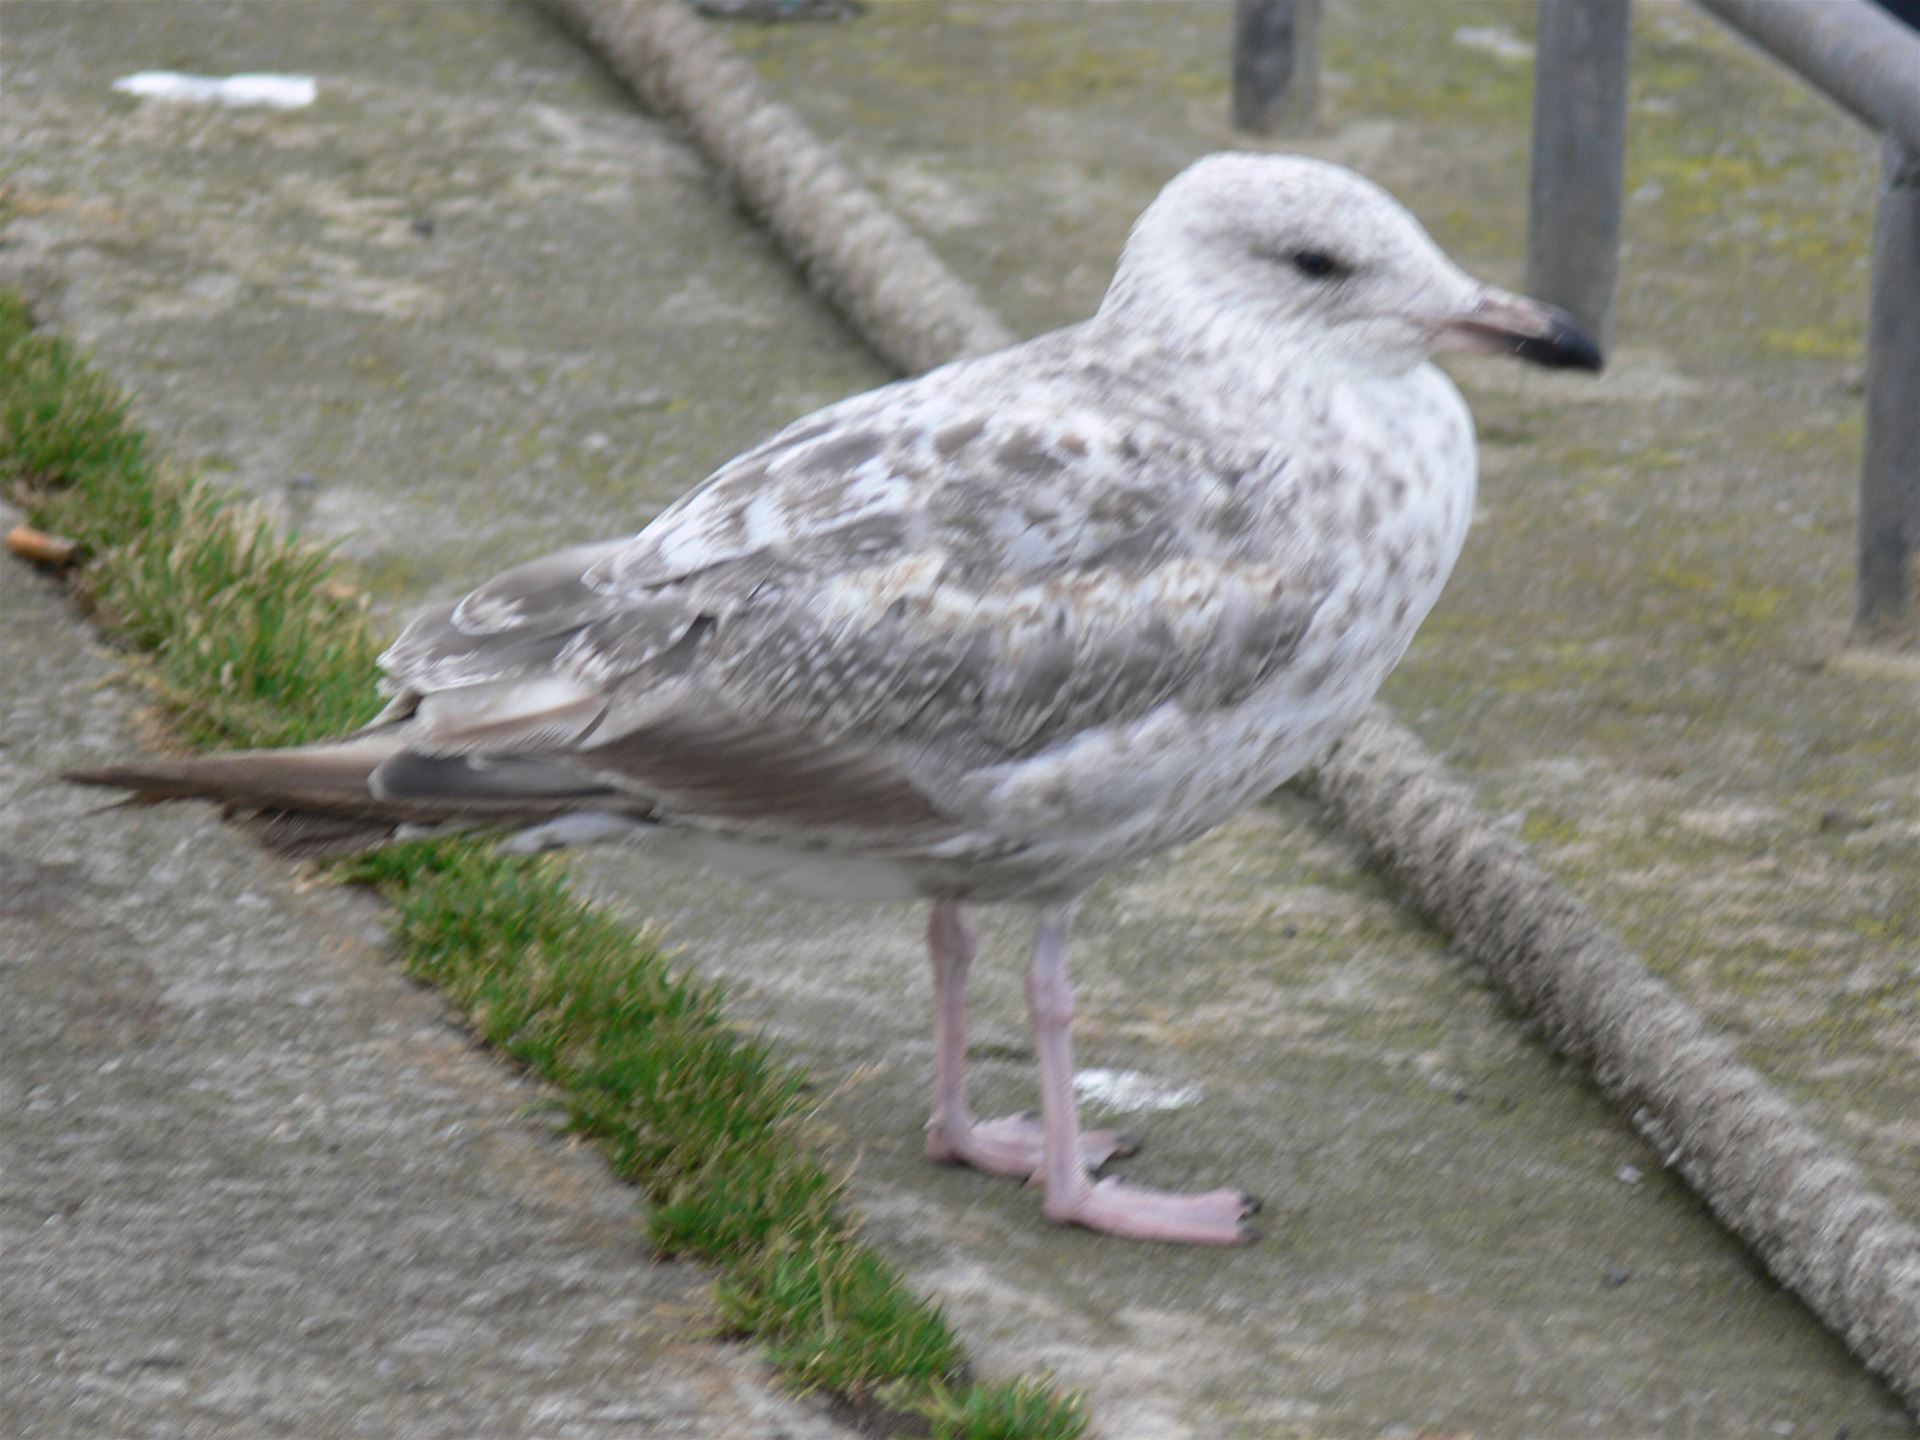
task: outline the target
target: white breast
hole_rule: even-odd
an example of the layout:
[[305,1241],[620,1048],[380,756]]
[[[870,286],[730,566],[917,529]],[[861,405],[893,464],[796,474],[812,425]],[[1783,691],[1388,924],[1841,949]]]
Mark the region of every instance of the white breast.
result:
[[[1336,425],[1349,435],[1361,429],[1376,438],[1354,463],[1374,466],[1365,486],[1349,485],[1330,492],[1324,504],[1349,506],[1354,513],[1344,518],[1308,514],[1308,528],[1345,539],[1333,586],[1288,666],[1240,705],[1199,715],[1171,703],[1130,724],[1090,731],[1046,754],[979,776],[977,819],[989,829],[1078,855],[1094,870],[1192,839],[1273,789],[1321,754],[1361,716],[1436,601],[1461,550],[1473,510],[1476,467],[1470,414],[1450,380],[1430,366],[1404,376],[1342,391]],[[1353,497],[1374,495],[1371,511]]]

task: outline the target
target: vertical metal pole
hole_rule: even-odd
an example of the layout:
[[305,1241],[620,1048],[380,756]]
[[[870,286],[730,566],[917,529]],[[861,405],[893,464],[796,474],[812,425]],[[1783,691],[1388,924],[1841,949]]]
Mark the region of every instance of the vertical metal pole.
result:
[[1531,294],[1569,310],[1605,346],[1612,342],[1622,206],[1630,0],[1539,0],[1538,13],[1526,288]]
[[1319,29],[1323,0],[1235,0],[1232,75],[1232,124],[1239,129],[1261,134],[1311,129],[1318,117]]
[[1875,223],[1867,366],[1867,419],[1861,487],[1855,636],[1867,642],[1920,641],[1920,599],[1916,598],[1915,551],[1920,545],[1920,155],[1889,135],[1885,141],[1883,177]]

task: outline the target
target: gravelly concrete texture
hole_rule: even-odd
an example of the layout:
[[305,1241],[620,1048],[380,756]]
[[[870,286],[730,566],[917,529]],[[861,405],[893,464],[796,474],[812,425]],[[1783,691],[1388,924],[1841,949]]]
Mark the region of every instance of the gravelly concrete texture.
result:
[[[666,932],[813,1067],[873,1234],[953,1311],[975,1356],[1001,1373],[1043,1363],[1090,1390],[1102,1433],[1117,1437],[1419,1434],[1901,1435],[1890,1397],[1753,1265],[1603,1104],[1519,1029],[1290,798],[1095,896],[1076,947],[1082,1062],[1136,1083],[1104,1106],[1149,1136],[1128,1174],[1166,1185],[1238,1180],[1266,1198],[1267,1241],[1230,1254],[1141,1249],[1045,1227],[1034,1195],[917,1159],[929,1044],[917,914],[794,904],[600,855],[584,867],[598,894]],[[813,405],[883,377],[677,146],[534,16],[514,6],[10,6],[1,129],[20,212],[1,258],[140,395],[140,411],[179,451],[346,545],[397,609],[558,543],[633,528],[717,460]],[[1765,380],[1772,410],[1829,440],[1836,382],[1707,359],[1682,333],[1643,339],[1608,390],[1529,386],[1490,367],[1469,376],[1488,440],[1488,511],[1435,633],[1410,656],[1400,711],[1469,766],[1669,974],[1722,976],[1758,924],[1806,953],[1694,998],[1776,1049],[1766,1052],[1860,1146],[1890,1191],[1913,1172],[1911,1046],[1896,1029],[1908,912],[1885,901],[1912,805],[1905,733],[1774,713],[1758,702],[1807,647],[1802,600],[1755,600],[1712,556],[1694,609],[1750,601],[1744,643],[1710,655],[1684,644],[1696,564],[1674,453],[1707,453],[1700,395]],[[1006,5],[887,9],[847,31],[739,32],[776,80],[1013,319],[1030,329],[1088,304],[1131,214],[1184,157],[1225,141],[1217,6],[1102,6],[1099,37],[1069,7]],[[1521,252],[1496,203],[1450,215],[1421,175],[1472,185],[1494,132],[1477,68],[1430,96],[1350,64],[1334,96],[1363,94],[1373,113],[1324,142],[1329,154],[1390,173],[1455,250],[1497,280]],[[1018,985],[1024,918],[987,915],[974,1049],[983,1109],[1030,1104],[1030,1057]],[[276,67],[317,74],[320,103],[286,116],[153,108],[107,93],[115,76],[157,64],[213,73]],[[1711,712],[1675,739],[1586,726],[1633,646],[1666,727],[1738,660],[1740,742],[1716,759]],[[1821,805],[1871,820],[1756,857],[1756,815],[1798,815],[1764,769],[1770,735],[1796,726],[1815,739]],[[1781,1047],[1768,1019],[1802,1022],[1841,966],[1865,980],[1835,1053]],[[1427,56],[1439,68],[1491,65],[1450,27],[1516,23],[1525,6],[1431,7],[1449,16]],[[1846,687],[1855,712],[1903,692],[1898,670],[1792,681]],[[1708,947],[1705,961],[1662,958],[1676,914]],[[336,896],[317,904],[363,946],[371,919]],[[1719,52],[1661,42],[1723,90]],[[1472,126],[1387,120],[1409,98]],[[1791,479],[1739,470],[1772,507]],[[1681,551],[1647,560],[1634,549],[1671,530]],[[1591,475],[1660,453],[1650,477]],[[118,816],[61,843],[108,845]],[[208,921],[179,918],[190,945],[212,944]],[[59,903],[86,914],[93,902],[76,881]],[[1766,885],[1792,907],[1755,918]],[[1686,285],[1723,304],[1707,268]],[[1638,605],[1606,611],[1609,584]]]
[[49,781],[47,772],[124,751],[132,702],[59,586],[11,560],[0,565],[0,967],[0,1286],[0,1432],[12,1437],[355,1435],[369,1436],[828,1437],[847,1433],[806,1404],[773,1394],[765,1369],[743,1350],[704,1338],[700,1273],[651,1260],[630,1190],[542,1117],[543,1092],[475,1048],[432,993],[407,981],[384,958],[378,909],[358,893],[311,888],[200,813],[148,812],[89,818],[98,798]]

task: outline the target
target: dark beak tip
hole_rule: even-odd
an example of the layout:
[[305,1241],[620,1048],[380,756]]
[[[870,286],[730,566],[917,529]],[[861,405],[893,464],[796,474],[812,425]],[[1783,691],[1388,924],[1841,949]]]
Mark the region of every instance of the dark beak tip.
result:
[[1580,370],[1597,374],[1604,368],[1604,357],[1599,345],[1570,317],[1557,314],[1545,334],[1524,336],[1513,347],[1517,357],[1544,368]]
[[1600,346],[1572,314],[1554,306],[1535,300],[1501,296],[1501,301],[1483,303],[1475,312],[1451,325],[1457,338],[1454,348],[1505,354],[1545,369],[1574,370],[1598,374],[1606,362]]
[[1565,367],[1597,374],[1604,370],[1605,358],[1599,344],[1569,319],[1552,337],[1552,342],[1563,357],[1561,364]]

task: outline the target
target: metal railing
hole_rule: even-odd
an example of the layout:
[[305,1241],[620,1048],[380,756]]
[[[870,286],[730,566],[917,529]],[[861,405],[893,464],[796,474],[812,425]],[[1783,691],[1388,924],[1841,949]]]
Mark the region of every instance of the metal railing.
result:
[[1232,123],[1239,129],[1265,134],[1312,127],[1318,106],[1318,38],[1323,0],[1236,0],[1231,85]]
[[[1884,136],[1885,155],[1874,236],[1866,381],[1867,420],[1860,487],[1854,629],[1858,640],[1893,642],[1920,638],[1920,602],[1915,595],[1915,552],[1920,546],[1920,36],[1867,0],[1696,0],[1696,4]],[[1528,265],[1528,290],[1567,308],[1602,334],[1611,333],[1617,272],[1625,123],[1629,0],[1539,0]]]
[[[1916,595],[1916,552],[1920,552],[1920,35],[1867,0],[1695,0],[1696,4],[1886,138],[1874,234],[1866,376],[1866,429],[1860,487],[1854,629],[1858,641],[1920,644],[1920,595]],[[1538,0],[1526,289],[1571,311],[1605,343],[1612,341],[1622,219],[1630,0]],[[1311,122],[1318,0],[1238,0],[1235,29],[1234,119],[1242,128],[1263,131]]]

